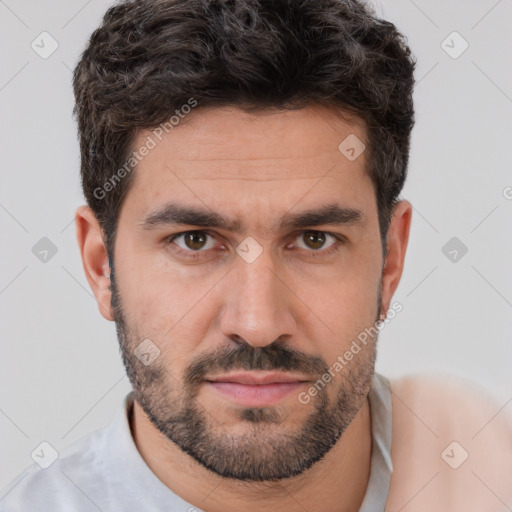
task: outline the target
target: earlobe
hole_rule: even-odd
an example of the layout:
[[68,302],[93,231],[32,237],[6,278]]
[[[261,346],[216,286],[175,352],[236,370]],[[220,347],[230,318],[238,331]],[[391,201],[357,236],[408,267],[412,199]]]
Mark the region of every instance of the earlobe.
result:
[[111,303],[110,278],[110,269],[103,231],[96,217],[91,209],[87,206],[82,206],[77,209],[75,215],[76,236],[81,256],[84,271],[89,284],[96,298],[100,312],[105,319],[113,321],[114,319]]
[[412,214],[412,206],[410,202],[406,200],[401,200],[395,205],[390,225],[387,236],[387,246],[388,250],[383,272],[382,283],[382,305],[384,312],[388,309],[392,298],[397,288],[401,278],[405,260],[405,256],[408,244]]

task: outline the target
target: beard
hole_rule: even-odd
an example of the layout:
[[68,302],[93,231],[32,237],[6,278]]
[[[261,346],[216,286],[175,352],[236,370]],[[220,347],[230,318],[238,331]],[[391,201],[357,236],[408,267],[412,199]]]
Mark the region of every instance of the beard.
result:
[[[286,424],[286,418],[295,411],[288,412],[281,406],[236,408],[238,432],[231,432],[215,418],[214,409],[210,412],[198,402],[197,397],[206,376],[234,370],[276,370],[300,372],[306,375],[316,376],[311,385],[329,371],[329,367],[323,359],[298,352],[278,339],[264,347],[253,347],[243,340],[237,340],[237,349],[230,346],[196,356],[185,369],[183,376],[173,375],[161,356],[145,367],[133,352],[144,338],[137,326],[129,322],[129,314],[125,314],[111,267],[112,305],[122,360],[133,389],[134,398],[159,432],[204,467],[222,477],[244,481],[274,481],[300,475],[322,459],[337,442],[367,399],[374,372],[376,353],[375,345],[370,343],[340,373],[340,384],[334,379],[320,387],[307,406],[310,410],[299,428]],[[379,286],[378,309],[380,312],[381,290]]]

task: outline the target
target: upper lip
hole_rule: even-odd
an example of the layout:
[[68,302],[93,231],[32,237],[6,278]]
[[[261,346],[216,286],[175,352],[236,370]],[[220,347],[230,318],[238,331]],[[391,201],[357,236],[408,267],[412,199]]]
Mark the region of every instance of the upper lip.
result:
[[275,383],[306,382],[309,381],[304,376],[281,372],[275,372],[257,371],[249,372],[246,371],[242,372],[238,372],[229,374],[209,377],[204,380],[211,382],[227,382],[250,385],[261,385]]

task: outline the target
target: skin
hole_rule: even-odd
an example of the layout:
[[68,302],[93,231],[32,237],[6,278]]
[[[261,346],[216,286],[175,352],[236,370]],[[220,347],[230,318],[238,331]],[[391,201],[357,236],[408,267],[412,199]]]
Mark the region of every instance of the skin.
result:
[[[375,357],[375,338],[319,393],[332,409],[343,391],[354,409],[342,434],[321,459],[297,475],[262,482],[222,476],[183,451],[156,426],[148,411],[164,422],[172,409],[182,410],[192,399],[184,376],[197,357],[216,363],[215,350],[267,349],[273,342],[303,355],[307,361],[319,360],[329,367],[346,352],[357,335],[388,310],[402,273],[411,223],[412,205],[404,199],[396,205],[387,237],[387,258],[383,259],[374,186],[365,171],[365,153],[351,162],[337,148],[350,133],[365,141],[364,126],[354,118],[350,123],[324,107],[312,106],[297,111],[248,113],[232,107],[201,109],[192,112],[140,162],[121,209],[115,249],[115,292],[117,296],[113,306],[109,264],[102,230],[88,206],[76,211],[76,228],[85,274],[98,302],[101,314],[108,320],[123,324],[119,337],[136,398],[131,421],[133,438],[144,460],[161,481],[188,502],[208,512],[272,510],[358,511],[366,490],[370,471],[371,445],[371,416],[367,394]],[[192,401],[206,420],[214,449],[228,438],[264,463],[274,441],[283,444],[303,428],[321,399],[316,397],[308,404],[299,403],[298,392],[307,390],[320,375],[314,372],[300,388],[265,410],[274,421],[247,421],[242,407],[205,384],[198,387]],[[143,219],[159,206],[173,201],[208,209],[241,221],[247,229],[241,233],[185,225],[159,226],[150,230],[139,227]],[[318,226],[285,232],[272,230],[283,215],[335,203],[363,211],[365,220],[362,225]],[[212,234],[198,261],[192,261],[178,255],[169,237],[191,230]],[[139,364],[132,352],[147,337],[161,350],[157,359],[149,367]],[[338,251],[326,254],[335,240],[327,236],[320,250],[306,243],[305,231],[339,234],[345,238]],[[262,254],[250,264],[236,253],[236,248],[250,235],[261,246]],[[134,147],[141,145],[151,131],[140,131]],[[181,239],[179,248],[192,251]]]

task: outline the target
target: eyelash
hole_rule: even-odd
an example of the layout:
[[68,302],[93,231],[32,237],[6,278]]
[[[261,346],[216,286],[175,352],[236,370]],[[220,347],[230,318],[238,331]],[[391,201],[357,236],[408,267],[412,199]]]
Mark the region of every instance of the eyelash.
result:
[[[321,249],[308,251],[310,253],[308,257],[315,258],[329,255],[339,251],[340,247],[346,240],[342,235],[325,231],[311,230],[305,230],[300,232],[297,236],[299,236],[310,232],[324,234],[332,237],[337,241],[326,250]],[[185,250],[175,244],[174,250],[178,255],[188,259],[196,261],[202,257],[201,253],[208,252],[203,250],[195,251],[189,250]],[[214,237],[210,232],[202,230],[192,230],[178,233],[166,238],[165,242],[170,245],[180,236],[192,233],[202,233]]]

